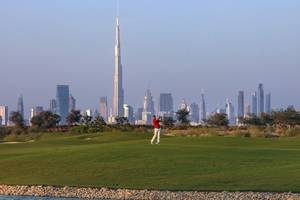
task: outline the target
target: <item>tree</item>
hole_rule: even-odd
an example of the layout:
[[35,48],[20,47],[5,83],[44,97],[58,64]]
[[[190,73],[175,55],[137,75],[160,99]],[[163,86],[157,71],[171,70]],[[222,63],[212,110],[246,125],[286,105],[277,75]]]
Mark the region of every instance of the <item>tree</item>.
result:
[[60,120],[60,116],[49,111],[44,111],[35,116],[31,119],[31,124],[34,126],[41,128],[52,128],[56,126],[59,122]]
[[33,116],[30,121],[32,125],[32,126],[40,128],[43,126],[43,121],[41,116],[39,115],[35,115],[37,116]]
[[250,116],[245,118],[241,118],[240,121],[242,124],[249,125],[255,125],[259,126],[261,125],[265,125],[261,119],[262,118],[260,118],[255,115],[250,115]]
[[42,117],[44,123],[44,127],[47,128],[51,128],[56,127],[58,123],[59,123],[61,119],[60,116],[49,111],[45,111],[40,114]]
[[173,117],[164,116],[162,119],[162,122],[163,126],[168,127],[173,127],[175,122],[175,119],[174,121]]
[[10,116],[9,120],[14,123],[17,127],[24,128],[25,124],[24,118],[23,117],[21,113],[17,112],[12,112]]
[[190,122],[189,118],[188,120],[189,111],[186,109],[181,109],[177,111],[176,114],[177,120],[178,120],[180,124],[184,125],[188,125]]
[[87,115],[83,115],[81,118],[81,123],[85,125],[91,125],[92,123],[93,118],[92,117]]
[[300,113],[293,108],[291,107],[290,107],[285,110],[281,111],[274,111],[272,114],[273,119],[273,123],[276,125],[285,126],[291,126],[300,125]]
[[122,125],[129,124],[128,118],[126,117],[116,117],[115,120],[117,124],[118,125]]
[[94,121],[95,125],[101,126],[106,125],[106,123],[103,117],[101,116],[97,116]]
[[216,126],[228,126],[229,122],[227,118],[227,115],[222,113],[217,113],[213,115],[208,118],[207,122],[209,125]]
[[82,117],[82,116],[79,110],[72,110],[69,114],[66,119],[66,121],[68,125],[73,125],[79,123]]
[[261,113],[261,117],[260,118],[263,125],[268,125],[273,124],[273,116],[266,113]]

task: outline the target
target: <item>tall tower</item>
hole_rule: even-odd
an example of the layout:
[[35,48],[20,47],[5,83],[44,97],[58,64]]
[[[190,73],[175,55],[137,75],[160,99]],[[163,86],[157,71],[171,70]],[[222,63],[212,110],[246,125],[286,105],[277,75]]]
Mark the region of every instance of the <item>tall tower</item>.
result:
[[244,91],[239,91],[238,94],[238,117],[244,117],[244,107],[245,109],[244,102]]
[[103,97],[101,97],[100,100],[100,104],[99,108],[100,114],[104,119],[107,123],[108,119],[108,110],[107,101],[107,97],[105,96]]
[[204,94],[204,92],[202,92],[201,96],[200,111],[200,119],[203,123],[206,119],[206,104]]
[[232,104],[228,98],[226,100],[226,110],[227,118],[229,122],[230,125],[234,125],[235,123],[234,108]]
[[256,116],[257,114],[257,92],[254,92],[251,97],[252,97],[252,108],[251,106],[252,110],[252,114]]
[[122,75],[121,53],[120,38],[120,32],[119,19],[117,16],[116,25],[116,36],[115,55],[115,59],[114,78],[114,88],[113,107],[113,116],[116,117],[118,116],[121,117],[123,116],[124,93]]
[[77,109],[76,108],[76,100],[72,95],[71,93],[69,96],[69,110],[68,108],[69,112],[69,113],[73,110]]
[[159,115],[163,116],[167,116],[172,117],[174,108],[172,107],[174,107],[173,102],[173,98],[171,93],[161,93],[159,99],[159,106],[158,111],[159,109]]
[[200,109],[198,104],[196,103],[192,103],[190,106],[190,112],[191,122],[193,122],[197,124],[199,123],[200,115]]
[[259,84],[258,91],[258,106],[257,115],[260,116],[261,116],[262,112],[263,114],[265,110],[264,109],[264,93],[263,84]]
[[22,116],[24,119],[24,109],[23,96],[21,95],[18,99],[17,106],[17,110]]
[[69,112],[69,86],[67,85],[57,85],[56,92],[56,97],[57,109],[57,113],[61,118],[60,124],[63,125],[65,124],[66,117],[68,116]]
[[146,92],[146,93],[144,97],[144,105],[142,115],[142,120],[143,120],[145,124],[151,124],[151,120],[152,116],[153,115],[155,114],[154,105],[154,103],[152,95],[150,90],[148,89]]
[[271,104],[271,93],[269,93],[266,95],[265,108],[265,113],[270,115],[272,111]]

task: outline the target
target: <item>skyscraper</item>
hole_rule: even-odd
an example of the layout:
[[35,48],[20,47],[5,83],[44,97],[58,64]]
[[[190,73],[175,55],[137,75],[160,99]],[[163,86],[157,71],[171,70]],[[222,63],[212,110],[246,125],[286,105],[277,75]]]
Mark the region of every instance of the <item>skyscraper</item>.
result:
[[270,115],[272,111],[271,104],[271,93],[268,93],[266,96],[265,110],[266,114],[269,114]]
[[160,94],[159,103],[159,115],[166,116],[166,115],[168,116],[172,116],[174,108],[173,99],[172,94],[170,93],[162,93]]
[[124,107],[124,117],[125,117],[127,118],[129,123],[133,123],[134,121],[134,116],[133,107],[127,104],[124,104],[123,109]]
[[69,96],[69,112],[71,112],[71,111],[76,109],[76,100],[72,95],[71,93]]
[[49,111],[52,112],[54,114],[58,113],[57,112],[57,106],[56,99],[52,99],[50,100]]
[[37,106],[32,108],[31,107],[30,114],[30,120],[34,117],[38,115],[42,112],[44,111],[42,110],[44,110],[42,106]]
[[244,101],[244,91],[239,91],[238,96],[238,117],[244,117],[244,110],[245,106]]
[[65,124],[65,120],[68,115],[69,111],[69,86],[67,85],[57,85],[56,96],[57,109],[57,113],[61,118],[60,124],[63,125]]
[[19,112],[22,116],[24,120],[24,109],[23,96],[22,95],[18,98],[17,107],[17,112]]
[[115,55],[115,59],[114,78],[114,88],[113,107],[113,116],[115,117],[119,116],[119,117],[123,116],[123,115],[124,93],[122,76],[122,71],[121,54],[120,35],[120,28],[119,23],[119,19],[117,16],[116,27],[116,36]]
[[248,103],[245,107],[245,116],[243,117],[247,118],[245,117],[250,117],[252,113],[251,112],[251,105],[249,104]]
[[141,108],[138,108],[135,115],[135,119],[138,121],[141,121],[143,117],[142,118],[143,114],[143,110],[145,109]]
[[1,125],[3,126],[7,126],[8,124],[8,107],[6,106],[0,106],[0,127]]
[[192,103],[190,106],[190,116],[191,122],[198,123],[199,123],[199,118],[200,114],[199,116],[200,112],[199,105],[195,103]]
[[206,119],[206,104],[205,100],[204,93],[201,94],[200,110],[200,119],[203,123]]
[[253,92],[255,93],[252,93],[251,99],[252,103],[251,109],[252,107],[252,113],[250,113],[256,116],[257,116],[257,92]]
[[100,100],[100,106],[99,108],[100,114],[107,123],[108,120],[108,112],[107,101],[107,97],[101,97]]
[[154,108],[154,103],[152,95],[150,90],[148,89],[146,92],[145,96],[144,97],[144,104],[143,115],[142,113],[143,117],[142,116],[143,121],[147,124],[150,124],[151,122],[152,115],[156,114],[155,113]]
[[93,118],[95,119],[100,116],[100,114],[98,110],[96,108],[93,114]]
[[225,107],[227,108],[225,108],[228,121],[229,121],[229,125],[234,125],[235,123],[234,108],[232,104],[228,98],[226,101],[226,105]]
[[257,115],[260,116],[263,112],[264,114],[264,93],[263,84],[259,84],[258,91],[258,108]]

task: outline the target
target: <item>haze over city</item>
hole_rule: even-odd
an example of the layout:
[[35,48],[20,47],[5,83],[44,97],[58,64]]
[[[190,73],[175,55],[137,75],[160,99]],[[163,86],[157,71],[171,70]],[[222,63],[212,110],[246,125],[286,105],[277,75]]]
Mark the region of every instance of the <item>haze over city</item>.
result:
[[[300,109],[298,87],[300,82],[298,78],[300,61],[298,54],[300,47],[300,31],[299,12],[300,1],[262,1],[256,0],[247,2],[227,1],[152,1],[148,0],[138,1],[120,1],[120,14],[123,74],[125,94],[125,102],[137,107],[142,105],[146,90],[150,88],[157,104],[159,93],[169,92],[173,95],[176,109],[183,97],[190,103],[195,102],[199,103],[202,88],[205,92],[208,111],[224,105],[227,97],[236,105],[238,90],[245,90],[245,103],[250,103],[250,94],[256,90],[259,83],[263,83],[266,92],[272,92],[272,108],[279,108],[293,105]],[[50,99],[55,97],[56,84],[69,84],[71,93],[77,100],[77,107],[84,109],[89,108],[99,108],[99,96],[108,96],[110,108],[112,106],[114,63],[116,1],[83,1],[68,0],[41,2],[37,0],[29,0],[22,2],[14,0],[2,0],[0,4],[0,22],[2,31],[0,33],[0,62],[1,76],[0,83],[3,87],[0,97],[1,104],[8,105],[11,111],[16,108],[17,99],[20,94],[24,95],[25,110],[28,116],[29,107],[40,105],[48,107]]]

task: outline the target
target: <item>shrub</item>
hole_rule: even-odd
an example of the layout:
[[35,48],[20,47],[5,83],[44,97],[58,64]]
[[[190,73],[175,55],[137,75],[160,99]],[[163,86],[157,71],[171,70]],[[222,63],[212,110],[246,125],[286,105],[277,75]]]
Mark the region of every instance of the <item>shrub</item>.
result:
[[288,137],[294,137],[300,135],[300,128],[288,128],[284,133],[283,131],[283,136]]
[[30,127],[28,130],[28,133],[43,133],[47,132],[47,129],[43,128],[34,127]]
[[266,137],[267,135],[264,130],[264,127],[252,126],[249,128],[249,133],[251,137],[255,138],[259,138]]
[[184,136],[216,136],[220,135],[218,131],[216,129],[210,128],[190,128],[186,130],[180,130],[182,129],[176,130],[169,130],[169,134],[171,135]]
[[143,133],[148,133],[150,129],[151,131],[153,130],[146,127],[136,127],[138,128],[134,128],[134,132]]
[[34,140],[40,137],[42,134],[33,133],[27,134],[23,133],[21,134],[17,134],[14,133],[10,134],[5,137],[4,137],[3,141],[8,142],[25,142],[29,141]]
[[0,137],[3,136],[10,134],[11,130],[7,129],[9,128],[3,127],[0,126]]
[[235,137],[250,137],[251,136],[248,130],[244,130],[236,129],[232,131],[231,130],[230,135],[231,135]]
[[79,134],[89,133],[88,132],[89,127],[87,126],[82,125],[80,126],[75,126],[70,129],[71,134],[72,133]]
[[101,132],[104,130],[102,128],[98,127],[89,127],[87,131],[89,133],[96,133]]
[[17,127],[14,127],[11,129],[11,133],[9,134],[22,135],[20,134],[25,134],[26,132],[26,130],[22,128],[16,126]]

